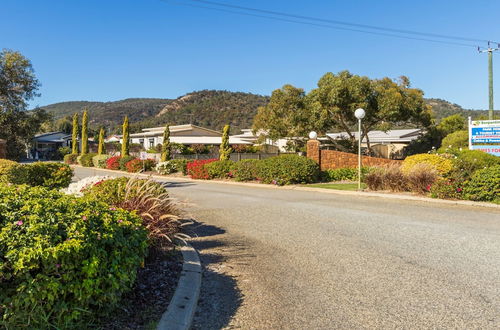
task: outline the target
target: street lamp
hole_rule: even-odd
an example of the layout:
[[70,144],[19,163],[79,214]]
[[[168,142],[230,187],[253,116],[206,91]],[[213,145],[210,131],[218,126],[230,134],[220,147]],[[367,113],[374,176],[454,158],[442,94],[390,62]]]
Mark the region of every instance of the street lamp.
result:
[[315,131],[311,131],[309,134],[309,138],[312,140],[316,140],[317,138],[317,133]]
[[362,165],[361,158],[361,122],[362,120],[365,116],[365,110],[361,108],[357,108],[359,109],[356,109],[354,114],[355,116],[358,120],[358,190],[361,190],[361,169]]

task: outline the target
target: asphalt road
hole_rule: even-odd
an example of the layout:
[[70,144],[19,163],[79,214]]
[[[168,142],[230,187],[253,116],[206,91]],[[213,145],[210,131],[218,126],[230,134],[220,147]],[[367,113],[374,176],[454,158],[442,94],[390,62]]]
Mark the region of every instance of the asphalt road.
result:
[[[198,222],[193,231],[193,245],[199,250],[205,268],[201,296],[194,327],[198,329],[243,328],[249,329],[500,329],[500,213],[498,209],[338,195],[313,192],[259,188],[208,183],[172,182],[169,188],[173,196],[190,203],[188,210]],[[89,170],[76,170],[79,177],[89,175]]]

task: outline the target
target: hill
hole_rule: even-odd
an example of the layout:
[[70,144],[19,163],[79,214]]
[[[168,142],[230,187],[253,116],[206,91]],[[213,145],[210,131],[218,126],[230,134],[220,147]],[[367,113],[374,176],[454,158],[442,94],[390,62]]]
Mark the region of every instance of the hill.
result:
[[[143,128],[148,127],[160,126],[166,123],[174,124],[184,124],[189,123],[217,130],[221,129],[224,125],[229,123],[232,127],[232,132],[237,133],[238,129],[251,127],[253,119],[259,106],[265,106],[270,97],[248,93],[211,90],[203,90],[189,93],[176,99],[142,98],[132,98],[111,102],[98,102],[80,101],[62,102],[41,107],[54,114],[55,120],[81,111],[87,107],[89,111],[91,125],[95,127],[103,125],[115,132],[120,132],[120,126],[125,115],[129,116],[132,131],[136,132]],[[451,103],[441,99],[426,99],[426,102],[432,106],[436,121],[453,114],[460,114],[466,117],[471,116],[475,118],[482,115],[487,116],[487,111],[481,110],[467,110],[456,104]]]
[[62,102],[41,107],[53,114],[55,120],[81,111],[86,107],[89,111],[90,123],[96,126],[101,125],[114,128],[119,128],[125,115],[129,116],[132,131],[137,131],[145,127],[160,126],[166,123],[175,124],[184,124],[189,123],[213,129],[220,130],[224,125],[229,123],[232,127],[234,132],[241,128],[250,128],[258,107],[267,104],[269,97],[249,93],[208,90],[203,90],[190,93],[175,99],[162,99],[140,98],[127,99],[113,102],[88,102],[84,101]]

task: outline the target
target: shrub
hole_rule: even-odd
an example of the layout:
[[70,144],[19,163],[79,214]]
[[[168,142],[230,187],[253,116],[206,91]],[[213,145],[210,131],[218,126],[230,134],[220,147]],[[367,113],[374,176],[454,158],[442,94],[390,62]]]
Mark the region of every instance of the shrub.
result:
[[143,161],[137,158],[134,158],[125,164],[126,171],[128,172],[135,173],[139,172],[143,170]]
[[29,328],[38,329],[61,328],[78,328],[85,327],[87,318],[95,312],[116,306],[122,293],[130,289],[136,279],[136,271],[143,261],[147,249],[146,232],[140,225],[141,220],[137,215],[121,209],[110,209],[108,205],[93,198],[77,198],[43,188],[33,188],[25,186],[12,187],[2,186],[0,190],[0,270],[0,311],[4,327],[9,328]]
[[93,157],[97,156],[97,153],[89,153],[82,155],[79,159],[79,164],[85,167],[92,167],[94,166],[93,161]]
[[69,147],[59,147],[58,150],[58,152],[61,158],[60,159],[67,155],[71,153],[71,148]]
[[228,178],[230,175],[231,170],[234,165],[234,162],[230,160],[220,160],[204,165],[207,170],[210,179],[219,178]]
[[[331,182],[332,181],[356,181],[358,178],[358,168],[339,168],[337,169],[330,169],[326,170],[321,173],[323,181]],[[368,174],[371,169],[372,168],[366,167],[362,167],[361,172],[362,181],[366,174]]]
[[234,178],[237,181],[251,181],[257,179],[257,165],[260,161],[256,159],[247,159],[236,162],[230,172],[230,176]]
[[102,154],[101,155],[97,155],[92,158],[92,160],[94,167],[102,168],[106,168],[107,162],[108,159],[112,157],[110,155]]
[[454,168],[453,171],[453,176],[459,179],[467,179],[477,170],[500,164],[500,157],[495,156],[478,150],[465,150],[458,153],[456,158],[453,161]]
[[180,211],[176,202],[170,198],[166,189],[161,184],[151,180],[137,179],[121,178],[107,180],[96,185],[91,186],[85,193],[86,195],[95,196],[101,200],[120,208],[131,211],[135,211],[143,218],[143,225],[147,228],[149,241],[151,245],[160,246],[167,244],[171,244],[173,238],[182,238],[186,236],[179,233],[180,227],[188,223],[179,219]]
[[186,159],[175,159],[170,161],[178,171],[182,172],[183,175],[187,175],[187,163],[190,161]]
[[205,165],[218,160],[219,159],[208,159],[206,160],[198,160],[192,161],[187,163],[187,172],[190,177],[194,179],[209,179],[210,177],[206,168]]
[[458,182],[451,180],[447,178],[440,178],[434,182],[429,188],[430,193],[431,197],[435,198],[446,199],[463,199],[463,189]]
[[468,148],[469,135],[468,131],[464,130],[465,131],[457,131],[449,134],[442,140],[441,147],[437,151],[441,153],[448,152],[452,152],[461,148]]
[[19,164],[16,166],[10,168],[7,173],[7,179],[10,183],[17,184],[26,184],[32,186],[41,186],[49,188],[56,189],[68,187],[73,177],[73,171],[67,164],[46,162],[36,162],[38,163],[26,164]]
[[157,164],[155,169],[159,174],[164,175],[173,173],[178,172],[178,170],[175,163],[172,161],[166,161],[164,162],[160,162]]
[[145,171],[151,171],[156,165],[156,160],[154,159],[147,159],[143,160],[143,167]]
[[78,154],[69,154],[64,156],[64,163],[69,164],[77,164],[78,162],[77,163]]
[[472,200],[479,201],[491,201],[500,202],[500,165],[497,165],[482,169],[475,172],[469,180],[465,182],[464,189],[465,197]]
[[13,161],[4,159],[0,159],[0,182],[5,181],[7,181],[7,176],[9,169],[13,167],[18,165],[18,163]]
[[119,170],[120,168],[120,162],[121,156],[113,156],[106,161],[106,168],[108,169],[115,170]]
[[318,180],[320,171],[317,163],[310,159],[302,156],[294,155],[284,155],[270,158],[260,161],[257,165],[258,177],[265,183],[272,183],[280,185],[288,184],[309,183],[315,182]]
[[429,192],[430,188],[438,178],[438,174],[436,170],[427,164],[425,163],[421,163],[414,166],[410,172],[405,176],[407,176],[408,186],[410,190],[417,193],[424,194]]
[[415,165],[421,163],[425,163],[429,165],[437,171],[441,175],[445,175],[449,173],[452,169],[453,165],[451,160],[442,156],[435,154],[419,154],[410,156],[405,159],[402,164],[401,169],[403,173],[409,173]]
[[400,191],[405,191],[409,190],[409,184],[407,176],[402,172],[400,167],[396,165],[391,165],[386,167],[381,167],[375,168],[367,174],[365,178],[365,182],[370,190],[387,190],[399,192]]
[[132,156],[124,156],[120,158],[119,163],[119,169],[123,171],[127,171],[126,164],[130,161],[134,159],[136,159],[136,157]]

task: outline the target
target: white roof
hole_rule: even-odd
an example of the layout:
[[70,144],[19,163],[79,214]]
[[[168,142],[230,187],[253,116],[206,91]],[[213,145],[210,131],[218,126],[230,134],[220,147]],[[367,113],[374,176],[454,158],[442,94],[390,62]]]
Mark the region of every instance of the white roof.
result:
[[[389,130],[385,132],[378,130],[371,131],[368,133],[368,137],[371,143],[375,143],[406,142],[410,142],[416,139],[423,133],[422,129],[401,129],[397,130]],[[340,133],[326,133],[327,137],[334,140],[339,139],[348,138],[348,135],[345,131]],[[354,139],[358,139],[358,132],[350,132],[356,138]],[[366,138],[362,140],[366,142]]]
[[[220,145],[222,142],[222,137],[200,136],[171,136],[170,139],[171,142],[189,145],[190,144],[195,144],[216,145]],[[243,144],[252,145],[253,143],[242,139],[229,136],[229,144]]]

